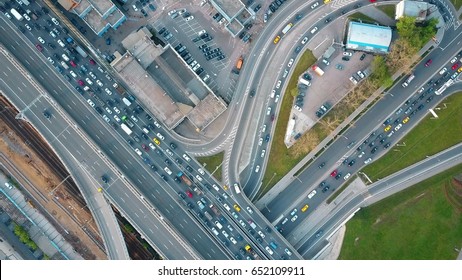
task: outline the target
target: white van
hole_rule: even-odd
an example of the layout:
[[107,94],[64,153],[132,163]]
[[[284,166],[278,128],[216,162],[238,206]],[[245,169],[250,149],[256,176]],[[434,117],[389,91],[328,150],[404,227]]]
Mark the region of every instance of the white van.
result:
[[123,103],[127,106],[130,106],[131,104],[131,103],[128,99],[124,97],[125,98],[122,98]]

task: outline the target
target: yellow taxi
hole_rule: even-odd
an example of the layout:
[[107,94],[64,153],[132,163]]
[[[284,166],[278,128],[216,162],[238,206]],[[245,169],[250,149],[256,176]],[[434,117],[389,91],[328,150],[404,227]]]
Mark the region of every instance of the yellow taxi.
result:
[[277,36],[276,36],[273,42],[275,44],[276,44],[280,41],[281,37],[279,35]]
[[224,185],[223,188],[224,190],[228,190],[228,186],[226,185]]
[[309,207],[307,204],[303,206],[301,210],[303,212],[305,212]]
[[410,118],[409,117],[405,117],[407,118],[403,119],[402,123],[405,124],[409,121]]
[[239,212],[240,212],[241,208],[238,206],[240,205],[234,204],[234,209]]
[[457,70],[459,74],[461,71],[462,73],[462,67],[461,67]]
[[153,140],[155,144],[160,145],[161,143],[157,138],[153,138]]
[[390,125],[389,125],[385,127],[384,131],[387,132],[393,127]]

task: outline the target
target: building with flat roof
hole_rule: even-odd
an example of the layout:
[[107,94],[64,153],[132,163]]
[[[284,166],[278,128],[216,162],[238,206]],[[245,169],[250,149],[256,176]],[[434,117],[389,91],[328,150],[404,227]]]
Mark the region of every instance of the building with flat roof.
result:
[[126,51],[123,55],[116,54],[116,59],[110,64],[121,77],[134,95],[169,129],[175,129],[186,117],[199,132],[204,129],[226,110],[226,103],[212,91],[202,79],[184,63],[184,61],[170,45],[163,47],[156,45],[152,39],[152,33],[145,26],[136,32],[129,35],[121,42]]
[[392,36],[392,31],[390,27],[362,23],[350,21],[348,25],[347,37],[346,42],[346,49],[361,51],[371,52],[376,53],[388,53],[391,42]]
[[114,3],[108,0],[57,0],[63,8],[76,14],[88,25],[93,32],[99,36],[103,35],[111,28],[115,30],[127,19],[126,17]]
[[244,29],[244,25],[256,14],[251,10],[247,9],[247,7],[239,0],[210,0],[210,4],[221,14],[226,21],[225,26],[226,30],[234,37],[235,37]]
[[402,17],[404,16],[408,16],[415,17],[417,22],[424,21],[427,17],[427,16],[430,12],[429,10],[432,5],[426,2],[416,1],[405,1],[403,0],[396,5],[395,14],[395,19],[397,20]]

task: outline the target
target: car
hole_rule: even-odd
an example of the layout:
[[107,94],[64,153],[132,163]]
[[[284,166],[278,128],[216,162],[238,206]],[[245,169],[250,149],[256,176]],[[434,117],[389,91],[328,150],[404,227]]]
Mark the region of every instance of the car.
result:
[[459,64],[458,63],[454,63],[456,64],[452,65],[451,69],[453,70],[457,70],[455,69],[459,68]]
[[348,57],[350,57],[354,54],[351,52],[343,52],[343,56]]
[[240,205],[234,204],[234,206],[233,206],[236,211],[239,212],[240,212],[241,208],[238,206]]
[[342,176],[342,174],[340,171],[335,177],[336,181],[337,180]]
[[290,68],[293,64],[294,60],[292,57],[289,61],[287,66]]
[[405,124],[409,121],[410,117],[405,117],[407,118],[403,119],[402,123]]
[[262,159],[265,155],[266,150],[264,148],[261,153],[261,154]]
[[185,21],[189,21],[195,18],[193,17],[195,16],[190,15],[192,16],[190,16],[186,18],[185,17]]
[[366,78],[365,77],[365,74],[361,71],[357,71],[357,75],[362,79]]
[[443,68],[439,71],[440,76],[441,75],[442,75],[446,73],[447,72],[447,68],[445,67]]
[[425,67],[427,67],[431,65],[432,61],[432,59],[428,59],[425,64]]
[[37,44],[35,45],[38,51],[42,52],[43,51],[43,47],[39,44]]
[[261,230],[257,232],[262,238],[265,238],[266,236]]
[[343,59],[341,60],[345,61],[349,61],[351,59],[349,57],[345,56],[341,58]]
[[255,172],[258,173],[260,169],[260,165],[257,165],[255,169]]
[[276,85],[276,89],[279,89],[281,85],[282,81],[280,80],[279,79]]
[[294,208],[290,214],[292,216],[294,216],[296,214],[297,210],[297,208]]
[[355,160],[351,160],[348,164],[349,167],[350,165],[350,167],[354,165],[355,164]]
[[315,2],[315,3],[311,5],[311,9],[315,9],[318,5],[319,7],[319,2]]
[[271,255],[273,255],[274,252],[271,250],[272,249],[268,247],[270,246],[266,246],[265,248],[267,252]]
[[312,34],[314,34],[318,29],[318,27],[314,27],[310,32]]
[[299,215],[295,215],[291,218],[291,222],[295,222],[297,220],[298,216]]
[[81,80],[80,79],[78,80],[77,81],[80,86],[84,86],[86,84]]
[[94,83],[88,78],[87,78],[85,79],[88,84],[91,85]]
[[153,140],[156,145],[160,145],[161,143],[157,138],[153,138]]
[[43,38],[39,37],[38,36],[38,41],[43,44],[45,44],[45,42]]
[[360,61],[363,61],[365,59],[366,55],[364,52],[360,57]]
[[371,151],[372,154],[374,154],[378,149],[377,145],[376,147],[374,147]]
[[351,175],[351,173],[347,173],[344,177],[345,182]]
[[434,97],[432,94],[431,96],[427,98],[426,103],[427,103],[431,102]]
[[135,152],[140,156],[142,156],[142,152],[137,148],[135,148]]
[[301,42],[302,46],[303,45],[308,41],[308,37],[304,37],[302,41]]
[[336,170],[332,171],[330,175],[331,177],[335,177],[338,173],[338,172],[339,171]]
[[393,127],[391,125],[387,125],[384,129],[385,132],[387,132]]
[[402,126],[401,122],[400,124],[399,124],[393,129],[396,131],[398,131]]
[[59,23],[55,18],[51,18],[52,22],[56,25],[59,25]]

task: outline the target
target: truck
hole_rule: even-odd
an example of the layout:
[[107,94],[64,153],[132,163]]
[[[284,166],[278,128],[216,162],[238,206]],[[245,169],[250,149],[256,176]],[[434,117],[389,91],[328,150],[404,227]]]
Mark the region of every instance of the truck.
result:
[[192,186],[192,182],[190,180],[184,173],[180,171],[180,172],[177,173],[177,177],[182,179],[182,180],[186,185],[191,186]]
[[312,68],[313,71],[320,76],[324,75],[324,71],[317,65],[313,65]]
[[203,193],[199,187],[197,186],[196,185],[193,189],[196,194],[199,195],[203,195]]
[[282,33],[284,35],[293,27],[293,23],[289,23],[283,28]]
[[121,126],[122,130],[128,135],[130,136],[132,133],[132,131],[126,124],[122,123]]
[[245,250],[256,260],[261,260],[261,257],[253,250],[249,244],[248,243],[245,247]]
[[210,205],[209,207],[217,216],[221,214],[217,207],[215,205],[211,204]]
[[236,69],[239,70],[242,68],[243,62],[243,57],[241,57],[237,60],[236,65]]
[[16,9],[12,8],[10,11],[11,13],[17,20],[22,21],[24,18],[23,17]]
[[87,54],[79,45],[75,45],[75,47],[74,47],[77,52],[83,57],[86,58],[88,55]]

